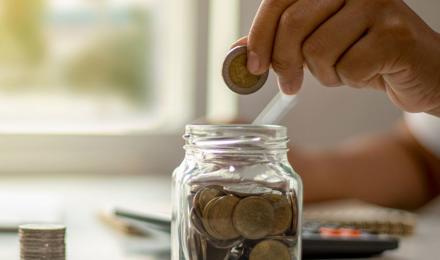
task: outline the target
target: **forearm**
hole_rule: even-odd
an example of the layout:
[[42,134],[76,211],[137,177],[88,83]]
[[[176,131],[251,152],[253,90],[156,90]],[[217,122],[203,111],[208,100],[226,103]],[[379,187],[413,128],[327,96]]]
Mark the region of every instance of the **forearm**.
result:
[[433,197],[432,184],[426,174],[426,162],[415,147],[413,140],[409,138],[406,130],[397,130],[385,135],[359,138],[343,144],[335,149],[327,151],[319,151],[297,152],[293,150],[290,156],[292,163],[303,179],[305,190],[305,202],[347,198],[355,198],[386,206],[406,208],[415,208],[421,206]]

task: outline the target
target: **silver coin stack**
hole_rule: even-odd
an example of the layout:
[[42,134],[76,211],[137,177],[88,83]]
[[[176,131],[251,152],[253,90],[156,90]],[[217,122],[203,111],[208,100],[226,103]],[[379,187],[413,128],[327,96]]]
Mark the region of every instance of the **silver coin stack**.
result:
[[62,225],[42,224],[28,224],[26,225],[20,225],[19,228],[20,250],[20,260],[65,260],[65,233],[66,227]]

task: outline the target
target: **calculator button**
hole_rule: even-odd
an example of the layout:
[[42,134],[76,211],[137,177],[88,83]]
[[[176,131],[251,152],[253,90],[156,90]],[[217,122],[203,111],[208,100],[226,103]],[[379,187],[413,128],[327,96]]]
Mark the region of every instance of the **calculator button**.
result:
[[326,237],[331,237],[350,238],[357,238],[361,237],[362,233],[362,231],[358,229],[348,228],[336,228],[326,227],[322,227],[321,226],[320,231],[321,236]]
[[357,238],[361,237],[362,233],[362,231],[358,229],[346,228],[342,228],[341,227],[340,232],[341,237],[350,238]]
[[341,234],[340,229],[336,228],[325,227],[321,227],[320,230],[320,232],[321,236],[328,237],[340,237]]

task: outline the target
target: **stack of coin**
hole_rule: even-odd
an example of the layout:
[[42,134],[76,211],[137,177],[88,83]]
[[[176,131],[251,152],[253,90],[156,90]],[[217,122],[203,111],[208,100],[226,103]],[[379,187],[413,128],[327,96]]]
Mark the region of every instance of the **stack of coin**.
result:
[[239,46],[232,49],[227,55],[223,64],[222,74],[225,82],[228,87],[233,91],[239,94],[245,95],[253,93],[257,91],[264,85],[267,80],[269,72],[268,71],[261,75],[254,75],[249,72],[247,68],[247,46]]
[[65,260],[65,226],[61,225],[39,224],[28,224],[19,226],[20,252],[20,260],[40,260],[44,259],[57,260]]
[[[298,211],[295,193],[291,191],[287,192],[277,190],[255,183],[238,183],[233,184],[213,185],[198,188],[191,199],[192,203],[191,216],[192,227],[202,239],[209,242],[210,246],[216,248],[229,249],[230,254],[235,256],[225,258],[225,255],[217,259],[274,259],[287,260],[294,259],[292,247],[297,243],[297,231]],[[211,254],[207,252],[208,259],[216,259]]]

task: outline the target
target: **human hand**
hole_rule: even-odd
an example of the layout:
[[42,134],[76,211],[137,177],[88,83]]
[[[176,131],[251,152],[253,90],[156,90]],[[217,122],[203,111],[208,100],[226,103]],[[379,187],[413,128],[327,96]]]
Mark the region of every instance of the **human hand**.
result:
[[248,69],[255,74],[265,73],[271,65],[277,74],[280,88],[287,94],[294,94],[300,89],[303,79],[304,64],[323,85],[331,87],[346,85],[357,88],[371,88],[385,91],[391,101],[403,110],[411,112],[426,112],[440,116],[440,35],[434,31],[426,24],[401,0],[263,0],[255,18],[248,37],[243,38],[234,45],[248,44]]

